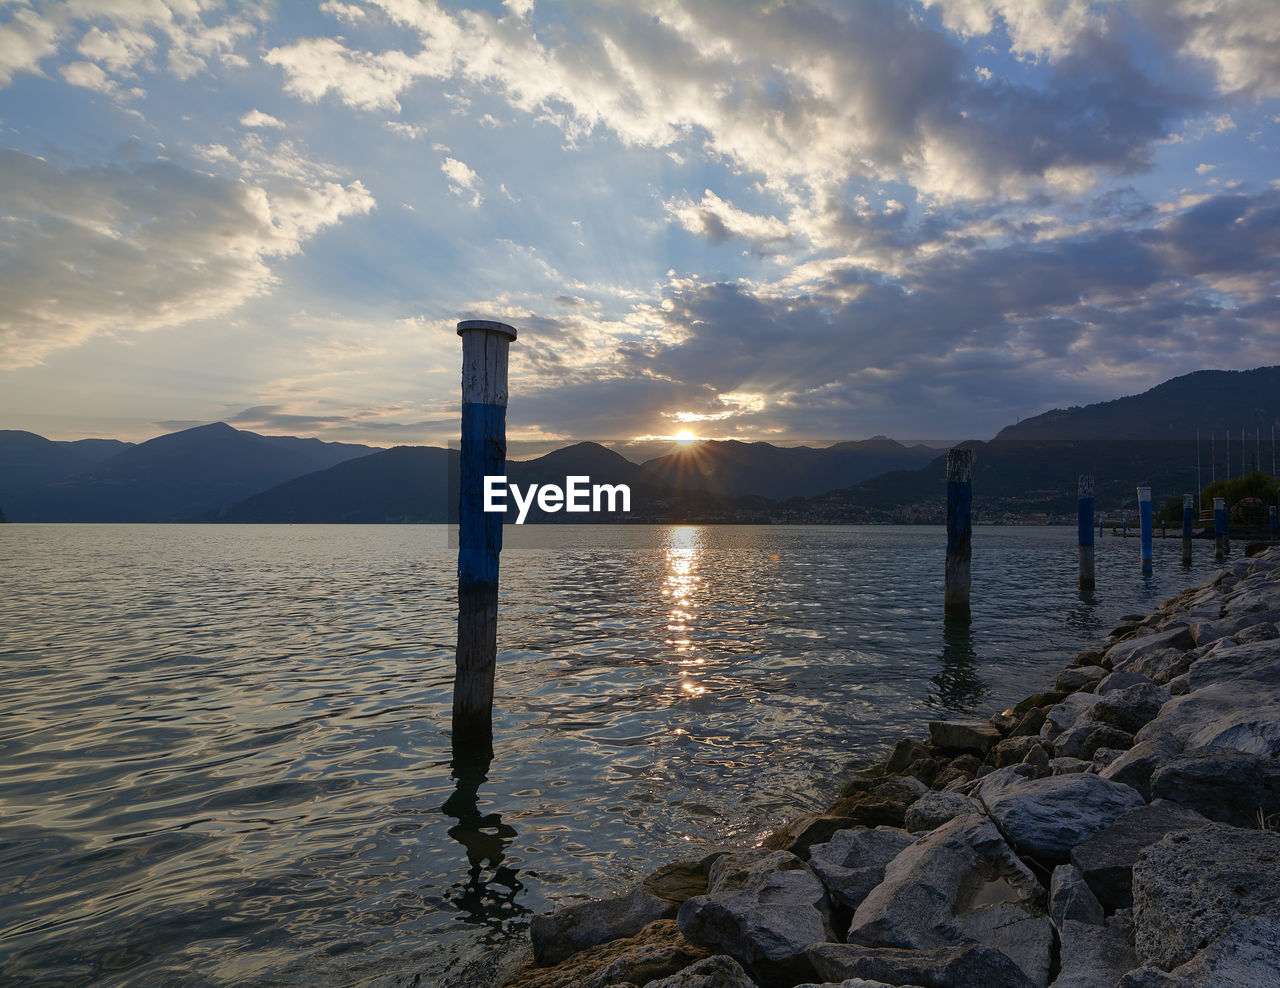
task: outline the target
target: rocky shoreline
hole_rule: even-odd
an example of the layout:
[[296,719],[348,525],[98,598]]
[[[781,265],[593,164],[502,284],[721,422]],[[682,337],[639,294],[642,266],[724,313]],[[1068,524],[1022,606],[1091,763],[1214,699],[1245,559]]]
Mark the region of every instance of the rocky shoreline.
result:
[[532,921],[532,957],[514,972],[494,972],[494,983],[511,988],[760,988],[896,986],[1010,988],[1187,988],[1280,985],[1280,547],[1235,562],[1146,615],[1128,615],[1098,650],[1080,654],[1048,690],[984,721],[932,722],[928,739],[902,739],[882,767],[854,776],[826,812],[795,818],[755,848],[726,850],[660,868],[626,895],[569,907]]

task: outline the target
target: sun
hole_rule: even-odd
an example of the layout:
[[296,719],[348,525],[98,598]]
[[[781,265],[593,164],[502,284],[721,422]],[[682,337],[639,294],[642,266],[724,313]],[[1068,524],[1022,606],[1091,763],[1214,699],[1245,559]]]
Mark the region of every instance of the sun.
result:
[[674,437],[675,441],[682,445],[689,445],[696,441],[698,437],[691,431],[687,429],[678,432]]

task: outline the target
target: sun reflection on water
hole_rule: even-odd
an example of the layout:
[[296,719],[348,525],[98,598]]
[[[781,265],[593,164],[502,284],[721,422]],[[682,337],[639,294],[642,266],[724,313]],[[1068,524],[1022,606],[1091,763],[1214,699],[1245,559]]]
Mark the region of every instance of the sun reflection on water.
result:
[[698,526],[677,526],[669,530],[664,550],[666,558],[666,572],[662,594],[669,599],[666,628],[669,635],[664,642],[675,654],[674,664],[680,668],[682,679],[679,688],[682,695],[689,698],[700,698],[709,690],[692,678],[695,670],[705,664],[705,658],[696,654],[692,632],[697,616],[696,596],[703,578],[696,572],[703,538],[703,531]]

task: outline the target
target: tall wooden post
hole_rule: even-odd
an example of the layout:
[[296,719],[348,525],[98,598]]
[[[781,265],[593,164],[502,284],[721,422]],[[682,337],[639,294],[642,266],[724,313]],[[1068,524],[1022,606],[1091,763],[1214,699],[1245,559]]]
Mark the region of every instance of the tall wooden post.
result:
[[1095,552],[1093,526],[1094,504],[1094,477],[1081,474],[1078,479],[1078,581],[1080,590],[1092,590],[1095,585]]
[[1224,498],[1217,497],[1213,498],[1214,510],[1215,534],[1215,559],[1220,560],[1226,557],[1229,553],[1229,536],[1227,512]]
[[1182,518],[1182,552],[1181,561],[1184,566],[1190,566],[1192,561],[1193,518],[1194,508],[1194,498],[1192,494],[1184,494]]
[[1150,574],[1152,570],[1152,552],[1153,520],[1151,496],[1151,488],[1147,486],[1139,486],[1137,490],[1139,506],[1141,554],[1141,569],[1144,574]]
[[956,447],[948,451],[946,462],[947,492],[947,542],[944,591],[944,620],[968,621],[970,617],[972,473],[973,449]]
[[492,752],[492,711],[496,658],[497,609],[503,514],[483,512],[483,477],[505,475],[505,423],[508,393],[508,350],[517,330],[503,323],[481,319],[458,322],[457,331],[463,340],[458,582],[459,613],[452,723],[452,742],[455,754],[461,749]]

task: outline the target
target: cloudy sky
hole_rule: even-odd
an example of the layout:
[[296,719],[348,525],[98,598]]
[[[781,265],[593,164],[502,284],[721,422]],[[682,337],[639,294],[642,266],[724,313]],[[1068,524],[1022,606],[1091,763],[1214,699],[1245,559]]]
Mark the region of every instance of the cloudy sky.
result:
[[0,0],[0,425],[62,439],[104,435],[135,440],[218,419],[249,430],[384,444],[444,442],[458,433],[459,318],[499,318],[517,326],[509,425],[513,438],[598,439],[679,434],[761,439],[986,438],[1020,416],[1140,391],[1181,372],[1280,364],[1280,5],[1272,0],[911,0],[586,2],[378,0],[240,3],[209,0]]

